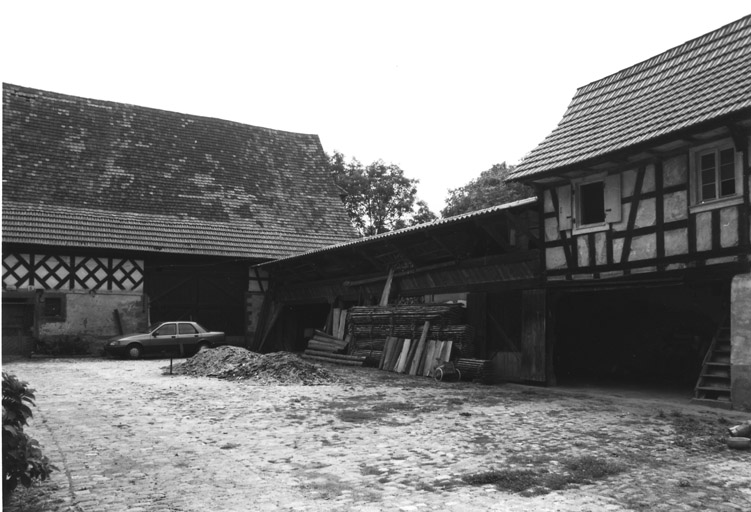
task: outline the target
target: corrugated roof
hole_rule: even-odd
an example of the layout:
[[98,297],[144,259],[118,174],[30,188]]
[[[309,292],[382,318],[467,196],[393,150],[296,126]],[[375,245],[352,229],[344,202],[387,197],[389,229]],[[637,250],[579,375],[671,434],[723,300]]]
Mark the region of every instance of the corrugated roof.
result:
[[318,137],[251,126],[227,121],[71,96],[4,84],[3,135],[3,241],[78,247],[93,247],[261,258],[274,258],[352,239],[355,235],[326,164],[326,158]]
[[751,109],[751,15],[638,64],[583,87],[578,90],[557,128],[522,161],[510,176],[512,180],[528,178],[560,168],[574,165],[660,137],[707,121]]
[[298,254],[292,255],[269,262],[257,265],[258,266],[272,265],[290,260],[304,257],[315,254],[320,254],[368,244],[375,243],[382,240],[403,236],[407,234],[419,231],[426,231],[432,228],[453,224],[469,219],[491,215],[497,212],[509,209],[533,205],[537,202],[537,197],[531,197],[516,201],[495,206],[451,217],[439,219],[431,222],[420,224],[397,230],[345,242],[311,250]]

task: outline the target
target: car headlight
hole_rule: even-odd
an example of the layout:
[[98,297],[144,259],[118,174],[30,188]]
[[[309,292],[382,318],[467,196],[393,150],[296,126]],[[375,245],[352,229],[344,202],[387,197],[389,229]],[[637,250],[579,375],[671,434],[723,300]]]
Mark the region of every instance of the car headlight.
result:
[[120,340],[113,340],[108,343],[108,346],[116,346],[120,345]]

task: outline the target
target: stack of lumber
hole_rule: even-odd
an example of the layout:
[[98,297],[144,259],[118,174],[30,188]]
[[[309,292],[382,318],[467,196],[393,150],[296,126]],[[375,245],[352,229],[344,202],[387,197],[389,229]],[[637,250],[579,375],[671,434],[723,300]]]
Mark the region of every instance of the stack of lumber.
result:
[[440,323],[448,325],[462,323],[464,316],[464,307],[460,304],[432,304],[372,306],[362,306],[352,307],[349,311],[349,319],[354,324],[384,324],[388,325],[399,324],[405,325],[422,324],[426,321],[436,324]]
[[460,358],[454,361],[454,366],[460,370],[462,380],[467,381],[477,381],[486,384],[494,384],[496,381],[494,367],[491,360],[470,359],[466,358]]
[[425,321],[430,323],[427,339],[445,342],[451,341],[455,352],[464,357],[471,357],[475,356],[474,339],[474,332],[471,326],[462,324],[465,316],[465,308],[460,304],[429,303],[424,304],[374,306],[359,306],[350,308],[348,317],[352,339],[351,351],[362,350],[385,351],[388,337],[393,337],[414,340],[418,339]]
[[316,330],[313,337],[308,342],[308,349],[334,353],[345,349],[349,343],[349,339],[342,339],[328,334],[322,331]]
[[[356,342],[357,349],[384,350],[386,338],[390,336],[413,339],[419,337],[421,327],[417,325],[380,325],[352,324],[352,335]],[[474,341],[474,329],[468,325],[433,325],[430,329],[427,337],[444,341],[449,340],[453,341],[456,349],[466,356],[475,356]]]
[[346,365],[351,365],[362,366],[365,357],[342,354],[346,349],[349,343],[349,335],[343,340],[320,331],[316,330],[313,337],[308,342],[308,346],[301,357],[310,360],[328,362]]

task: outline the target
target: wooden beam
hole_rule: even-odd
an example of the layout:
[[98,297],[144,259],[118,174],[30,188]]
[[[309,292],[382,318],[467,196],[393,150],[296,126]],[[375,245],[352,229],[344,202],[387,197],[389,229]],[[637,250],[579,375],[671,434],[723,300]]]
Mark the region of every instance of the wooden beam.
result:
[[388,305],[388,302],[391,290],[394,275],[394,271],[393,266],[389,271],[380,301],[378,305],[384,306]]
[[539,240],[537,236],[533,233],[525,223],[520,222],[518,218],[507,211],[504,211],[503,214],[506,219],[519,231],[525,233],[535,244],[539,246]]
[[621,256],[621,264],[625,264],[629,261],[629,257],[637,213],[641,197],[643,184],[646,172],[646,166],[641,166],[638,171],[630,208],[628,221],[626,231],[627,235],[624,239]]

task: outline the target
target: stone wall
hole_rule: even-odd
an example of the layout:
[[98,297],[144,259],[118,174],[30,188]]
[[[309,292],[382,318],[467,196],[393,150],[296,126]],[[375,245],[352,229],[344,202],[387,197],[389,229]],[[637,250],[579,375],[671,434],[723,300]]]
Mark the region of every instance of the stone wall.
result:
[[735,409],[751,411],[751,274],[743,274],[735,277],[732,282],[731,295],[731,341],[732,345],[731,360],[731,399]]
[[119,334],[115,311],[119,311],[120,323],[124,333],[135,332],[147,327],[148,316],[143,303],[143,294],[139,291],[69,291],[64,294],[65,304],[64,318],[60,321],[41,319],[39,326],[39,340],[51,340],[62,337],[78,337],[90,343],[93,350],[106,339]]

